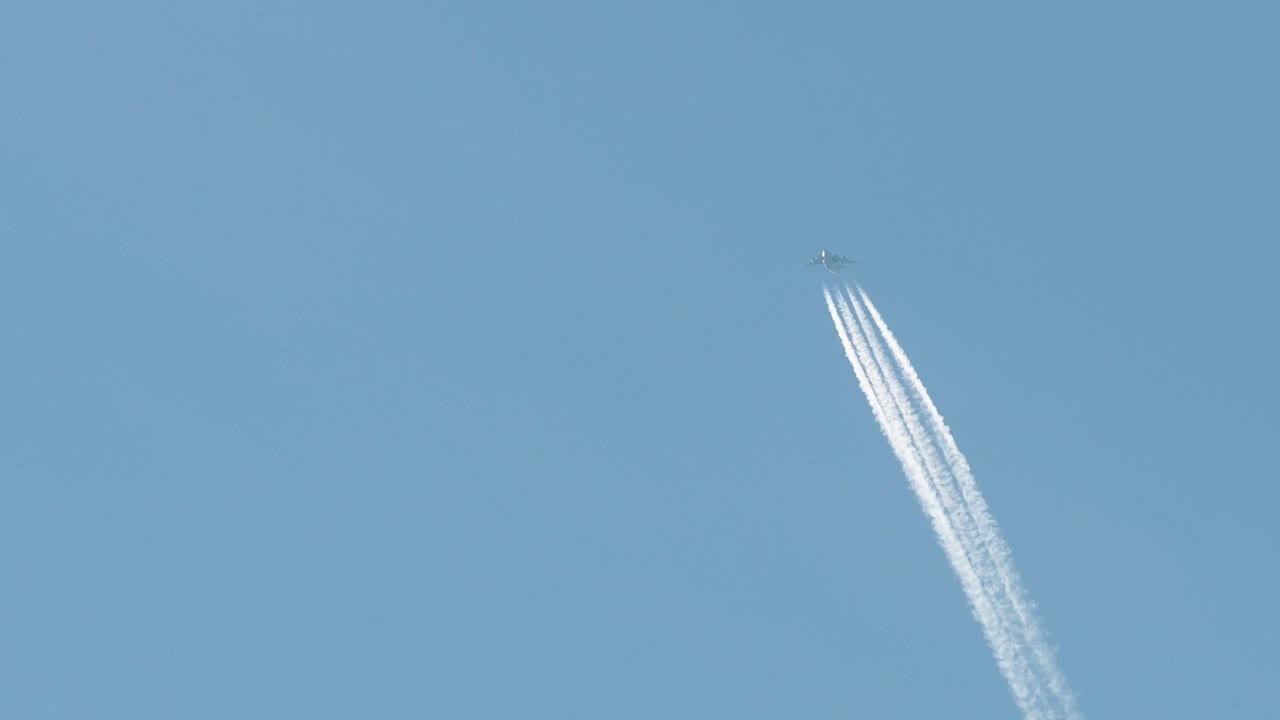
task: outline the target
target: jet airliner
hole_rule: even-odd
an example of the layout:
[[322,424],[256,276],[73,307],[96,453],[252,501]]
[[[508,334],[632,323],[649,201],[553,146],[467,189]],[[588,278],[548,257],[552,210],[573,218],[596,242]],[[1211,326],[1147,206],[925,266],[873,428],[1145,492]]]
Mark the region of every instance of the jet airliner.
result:
[[839,274],[843,268],[856,263],[856,261],[837,255],[831,253],[824,248],[816,258],[811,258],[806,266],[812,266],[821,265],[827,268],[832,273]]

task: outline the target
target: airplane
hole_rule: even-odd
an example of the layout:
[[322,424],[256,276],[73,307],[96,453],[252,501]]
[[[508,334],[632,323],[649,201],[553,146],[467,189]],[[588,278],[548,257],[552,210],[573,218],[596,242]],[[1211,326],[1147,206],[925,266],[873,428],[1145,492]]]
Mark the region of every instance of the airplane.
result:
[[824,248],[820,253],[818,257],[810,259],[806,266],[812,266],[821,265],[827,268],[831,272],[837,274],[846,266],[858,263],[856,261],[837,255],[831,253]]

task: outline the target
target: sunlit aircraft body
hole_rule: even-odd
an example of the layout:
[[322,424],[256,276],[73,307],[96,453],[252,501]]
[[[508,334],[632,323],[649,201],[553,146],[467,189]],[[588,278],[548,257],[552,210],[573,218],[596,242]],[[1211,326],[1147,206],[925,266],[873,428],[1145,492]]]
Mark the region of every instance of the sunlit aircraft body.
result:
[[839,274],[843,268],[856,263],[856,261],[837,255],[831,253],[824,248],[816,258],[811,258],[807,266],[812,266],[821,265],[825,267],[832,273]]

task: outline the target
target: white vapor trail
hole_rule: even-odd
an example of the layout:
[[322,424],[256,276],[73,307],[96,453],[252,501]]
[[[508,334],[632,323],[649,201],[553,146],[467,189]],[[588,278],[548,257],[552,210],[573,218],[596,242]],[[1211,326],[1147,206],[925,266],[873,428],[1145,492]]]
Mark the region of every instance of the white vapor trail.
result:
[[853,317],[843,295],[833,301],[829,291],[824,288],[828,306],[847,356],[877,420],[933,528],[948,560],[957,576],[1018,705],[1026,712],[1035,706],[1035,695],[1030,675],[1020,671],[1017,648],[986,593],[965,549],[965,542],[958,536],[938,493],[903,422],[901,413],[886,385],[884,375],[874,362],[861,330]]
[[[998,665],[1019,705],[1029,717],[1040,717],[1043,711],[1038,708],[1042,703],[1032,668],[1022,656],[1025,646],[1017,633],[1011,630],[1011,608],[1002,596],[989,592],[994,572],[988,559],[979,551],[982,541],[969,514],[965,512],[948,469],[944,467],[932,438],[927,435],[886,357],[880,340],[871,329],[864,312],[857,299],[850,293],[847,301],[857,319],[851,317],[843,295],[837,300],[848,328],[867,337],[865,346],[858,346],[864,359],[868,350],[903,422],[911,443],[925,467],[930,486],[937,496],[949,520],[962,540],[962,547],[969,569],[976,577],[980,597],[967,593],[976,617],[982,625]],[[979,600],[984,601],[989,609],[985,611]]]
[[911,389],[912,393],[928,417],[933,436],[939,441],[968,513],[976,527],[976,533],[999,579],[1000,588],[1021,625],[1025,643],[1034,656],[1038,674],[1047,685],[1048,693],[1065,718],[1081,718],[1072,694],[1048,644],[1014,566],[1011,553],[977,485],[969,465],[915,369],[904,351],[863,288],[858,287],[858,297],[869,313]]
[[[1012,564],[1011,556],[979,491],[967,463],[907,357],[864,291],[833,294],[824,286],[825,300],[846,354],[875,417],[918,498],[961,585],[1014,698],[1027,720],[1077,720],[1081,717],[1036,620]],[[930,424],[925,429],[898,375],[904,375]],[[896,372],[884,350],[885,343],[897,366]],[[864,305],[875,322],[867,321]]]

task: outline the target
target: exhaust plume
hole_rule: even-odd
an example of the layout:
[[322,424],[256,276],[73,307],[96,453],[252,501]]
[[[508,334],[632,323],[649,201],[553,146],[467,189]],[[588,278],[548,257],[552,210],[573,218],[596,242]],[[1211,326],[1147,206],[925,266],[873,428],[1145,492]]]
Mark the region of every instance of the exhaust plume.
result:
[[[1014,569],[1010,553],[973,478],[971,470],[906,355],[863,289],[855,293],[847,287],[835,296],[824,286],[824,295],[843,348],[876,419],[917,496],[962,587],[1017,705],[1028,720],[1076,720],[1081,717]],[[916,411],[916,403],[928,421],[927,429]],[[905,377],[910,396],[901,380]]]

